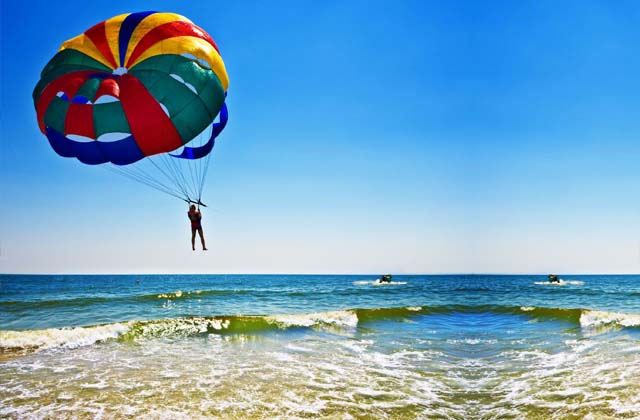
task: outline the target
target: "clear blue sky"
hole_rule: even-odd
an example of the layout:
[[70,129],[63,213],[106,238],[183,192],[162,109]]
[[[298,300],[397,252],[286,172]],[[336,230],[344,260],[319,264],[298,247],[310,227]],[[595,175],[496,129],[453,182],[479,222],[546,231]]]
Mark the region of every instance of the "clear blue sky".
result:
[[[244,2],[224,1],[91,2],[39,0],[1,3],[0,272],[61,272],[258,273],[262,272],[327,273],[453,273],[640,272],[640,3],[633,1],[491,1],[298,1]],[[186,16],[213,35],[221,50],[231,80],[228,99],[230,123],[217,142],[204,194],[212,208],[203,214],[209,252],[191,252],[185,204],[104,170],[59,157],[38,130],[31,95],[42,68],[64,42],[98,22],[121,13],[147,10],[172,11]]]

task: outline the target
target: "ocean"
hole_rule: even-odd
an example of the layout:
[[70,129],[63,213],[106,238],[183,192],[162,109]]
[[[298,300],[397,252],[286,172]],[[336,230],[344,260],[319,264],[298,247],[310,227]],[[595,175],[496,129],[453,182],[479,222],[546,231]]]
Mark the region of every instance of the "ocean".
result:
[[377,284],[375,275],[0,275],[0,418],[31,419],[99,418],[238,419],[640,419],[640,275],[560,275],[561,284],[549,284],[543,275],[428,275],[394,276],[391,284]]

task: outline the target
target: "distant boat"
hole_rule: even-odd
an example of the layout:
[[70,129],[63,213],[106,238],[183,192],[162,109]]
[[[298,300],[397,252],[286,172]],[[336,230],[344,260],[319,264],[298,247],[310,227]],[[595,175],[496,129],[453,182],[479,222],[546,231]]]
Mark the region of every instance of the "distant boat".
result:
[[557,275],[550,274],[549,276],[548,274],[548,281],[551,283],[560,283],[560,280]]
[[377,280],[381,283],[390,283],[392,279],[392,275],[388,274],[384,275],[383,275]]

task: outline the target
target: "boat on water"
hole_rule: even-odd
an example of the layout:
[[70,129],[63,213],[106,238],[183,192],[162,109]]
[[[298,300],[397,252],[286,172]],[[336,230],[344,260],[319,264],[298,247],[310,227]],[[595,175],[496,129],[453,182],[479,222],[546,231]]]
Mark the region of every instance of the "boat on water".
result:
[[390,283],[392,280],[392,275],[388,274],[384,275],[380,275],[382,276],[377,280],[381,283]]

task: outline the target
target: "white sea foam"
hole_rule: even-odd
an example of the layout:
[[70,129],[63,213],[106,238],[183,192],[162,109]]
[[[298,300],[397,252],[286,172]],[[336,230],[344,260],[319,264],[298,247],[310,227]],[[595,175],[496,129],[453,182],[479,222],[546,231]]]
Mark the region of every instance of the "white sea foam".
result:
[[185,336],[204,333],[211,330],[223,330],[229,328],[230,322],[228,319],[195,317],[191,318],[184,318],[168,319],[156,321],[142,322],[136,326],[139,331],[137,335],[143,337],[158,337],[181,336]]
[[290,343],[286,345],[287,349],[291,350],[295,352],[303,352],[305,353],[312,352],[312,350],[306,347],[300,346]]
[[0,348],[29,349],[43,350],[57,347],[68,348],[75,348],[90,345],[110,339],[116,339],[130,332],[135,328],[135,337],[147,338],[154,337],[183,336],[204,333],[213,330],[223,330],[228,328],[230,324],[229,319],[196,318],[181,318],[138,322],[134,321],[86,327],[50,328],[52,329],[15,331],[11,330],[0,330]]
[[[507,348],[498,355],[462,360],[449,354],[414,347],[412,338],[405,342],[410,347],[387,347],[376,339],[342,339],[333,335],[314,334],[296,340],[295,344],[310,351],[292,353],[289,339],[252,342],[193,340],[156,340],[144,346],[95,346],[57,354],[43,353],[41,357],[47,370],[61,363],[76,366],[69,375],[50,375],[24,367],[34,359],[14,363],[0,370],[0,381],[5,385],[0,393],[0,417],[35,418],[65,418],[71,413],[86,417],[193,418],[249,418],[266,419],[339,418],[544,418],[587,417],[593,411],[593,418],[633,418],[640,404],[637,380],[639,369],[636,340],[625,338],[607,343],[586,339],[570,339],[556,350],[525,348]],[[23,389],[31,393],[40,389],[39,398],[24,398]],[[456,349],[476,342],[453,343]],[[41,404],[45,394],[51,403]],[[462,392],[469,396],[463,400],[458,398]]]
[[108,385],[106,382],[102,381],[95,383],[86,383],[80,384],[80,387],[86,389],[103,389],[107,387]]
[[358,320],[357,315],[352,311],[333,311],[329,312],[313,313],[305,314],[283,315],[273,315],[265,317],[267,321],[275,324],[281,327],[310,327],[324,325],[331,325],[343,327],[353,327],[357,326]]
[[636,327],[640,326],[640,314],[632,314],[618,313],[599,311],[584,311],[580,317],[580,323],[582,327],[594,327],[608,325],[616,325],[624,327]]
[[289,363],[293,363],[297,360],[296,359],[292,354],[284,352],[273,352],[275,353],[271,353],[271,355],[274,359],[275,360],[282,362]]
[[[510,352],[519,357],[514,358],[509,354],[510,359],[525,362],[527,367],[521,374],[505,377],[494,390],[499,393],[504,392],[506,403],[515,407],[531,406],[536,408],[542,418],[551,418],[553,414],[563,418],[571,415],[582,418],[639,418],[628,414],[637,412],[640,400],[636,378],[639,373],[638,354],[631,351],[635,346],[635,340],[625,339],[603,342],[596,340],[580,339],[582,340],[566,340],[566,350],[550,353],[538,350],[536,352],[515,350]],[[495,412],[486,409],[485,417],[497,417]],[[513,417],[520,417],[516,409]],[[593,413],[593,417],[589,417],[588,413]]]
[[126,333],[130,330],[132,323],[130,322],[112,324],[89,327],[55,328],[40,330],[15,331],[9,330],[0,331],[0,348],[32,348],[45,349],[57,347],[63,347],[72,348],[89,345],[93,344],[97,342],[116,338]]

